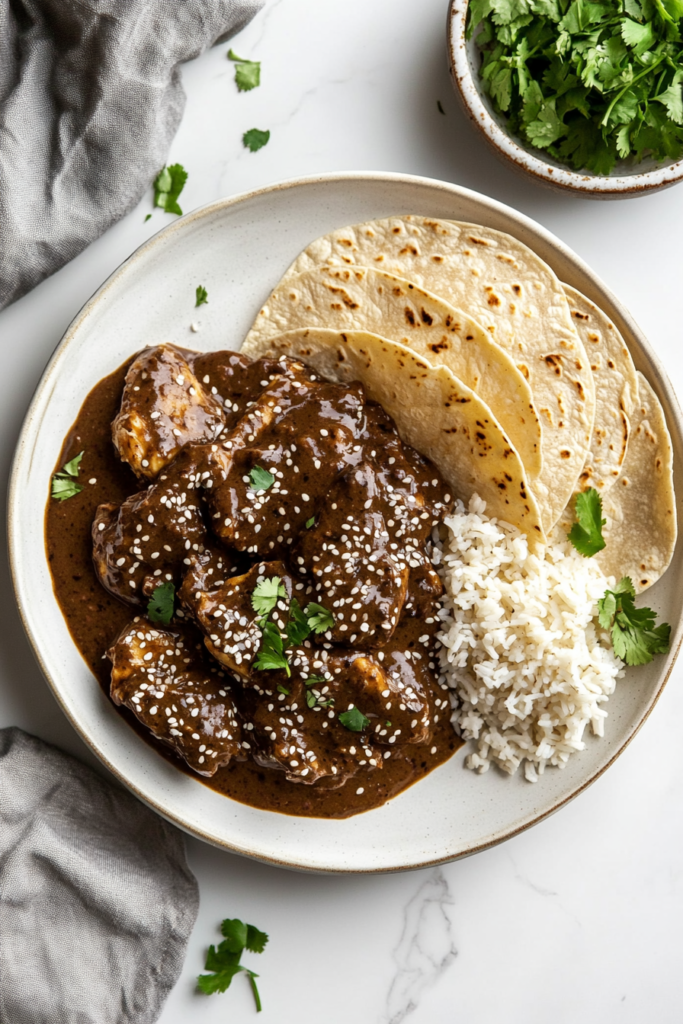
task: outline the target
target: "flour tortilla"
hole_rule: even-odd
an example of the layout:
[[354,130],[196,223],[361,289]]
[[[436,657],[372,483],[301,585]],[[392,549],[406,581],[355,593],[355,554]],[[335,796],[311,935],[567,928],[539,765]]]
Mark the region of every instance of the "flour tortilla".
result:
[[412,281],[474,317],[511,356],[528,380],[542,427],[542,472],[534,482],[546,532],[556,522],[572,495],[588,454],[595,410],[594,384],[585,350],[572,323],[562,286],[550,268],[522,243],[510,236],[485,227],[414,216],[403,216],[368,222],[337,230],[313,242],[290,267],[283,281],[319,265],[355,265],[379,268]]
[[486,403],[519,453],[529,479],[533,481],[541,473],[541,428],[528,383],[509,356],[475,320],[416,285],[380,271],[358,267],[327,267],[323,265],[291,278],[275,289],[258,315],[243,345],[243,352],[251,357],[255,347],[265,339],[289,330],[308,327],[338,330],[365,330],[405,345],[434,365],[445,365]]
[[578,491],[592,487],[605,494],[619,477],[626,454],[630,429],[630,419],[638,405],[638,385],[635,367],[627,347],[619,332],[603,311],[578,291],[564,284],[573,322],[586,350],[595,383],[596,411],[590,447],[578,484]]
[[642,374],[637,373],[639,401],[632,418],[630,439],[620,476],[603,501],[603,512],[607,522],[604,532],[606,547],[595,556],[604,573],[618,579],[629,575],[637,593],[645,590],[658,580],[670,564],[677,537],[677,519],[672,470],[672,446],[663,410],[653,390]]
[[487,502],[487,513],[513,524],[526,533],[533,548],[546,541],[538,507],[519,456],[488,407],[445,366],[433,366],[406,347],[371,333],[356,331],[339,332],[327,329],[301,329],[251,343],[248,355],[253,358],[284,355],[302,360],[325,379],[337,382],[361,381],[370,399],[379,403],[394,420],[401,438],[434,463],[457,497],[467,502],[475,492]]

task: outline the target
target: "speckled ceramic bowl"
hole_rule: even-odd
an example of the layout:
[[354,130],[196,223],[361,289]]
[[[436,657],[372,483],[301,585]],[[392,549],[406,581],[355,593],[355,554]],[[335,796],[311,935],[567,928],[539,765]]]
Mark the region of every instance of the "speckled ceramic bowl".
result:
[[653,160],[644,160],[634,168],[623,161],[609,177],[574,171],[529,147],[509,131],[505,119],[495,112],[488,96],[485,92],[478,72],[480,56],[474,39],[467,40],[465,34],[467,12],[469,0],[451,0],[447,25],[447,37],[450,69],[456,91],[466,112],[499,157],[510,164],[520,173],[529,175],[542,184],[561,191],[567,191],[585,198],[608,199],[631,198],[670,187],[683,179],[683,160],[660,163]]
[[[144,346],[167,342],[207,350],[239,348],[254,317],[290,262],[314,238],[342,225],[404,212],[483,224],[515,235],[548,262],[560,277],[601,305],[622,331],[637,365],[648,377],[664,405],[673,439],[677,494],[683,496],[683,432],[677,402],[659,362],[628,313],[582,261],[538,224],[493,200],[448,183],[394,174],[348,173],[292,181],[216,202],[175,221],[140,247],[100,288],[72,322],[46,369],[27,414],[15,456],[9,498],[9,545],[14,585],[23,622],[47,681],[74,727],[112,773],[148,805],[188,832],[220,847],[278,865],[314,871],[373,872],[422,867],[475,853],[519,833],[560,808],[599,777],[624,749],[651,711],[670,673],[683,636],[683,547],[679,542],[671,568],[648,594],[649,603],[672,627],[671,653],[637,669],[631,669],[610,700],[605,739],[587,738],[587,748],[562,771],[549,769],[537,785],[493,770],[481,777],[463,768],[466,747],[416,785],[376,810],[342,821],[291,817],[246,806],[220,795],[160,757],[125,722],[105,696],[75,646],[55,598],[42,536],[49,481],[65,436],[91,387]],[[196,311],[191,300],[197,281],[208,289],[211,303]],[[193,320],[201,321],[199,334],[189,330]]]

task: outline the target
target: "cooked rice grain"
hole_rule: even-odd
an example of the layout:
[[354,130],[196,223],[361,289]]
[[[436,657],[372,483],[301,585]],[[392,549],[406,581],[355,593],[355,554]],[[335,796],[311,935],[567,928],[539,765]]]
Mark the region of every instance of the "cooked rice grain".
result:
[[441,659],[445,681],[454,692],[452,723],[463,738],[473,740],[477,749],[466,758],[467,767],[484,773],[493,761],[512,775],[523,762],[526,779],[534,782],[548,764],[564,768],[571,754],[584,749],[584,731],[589,722],[595,735],[602,736],[606,714],[604,706],[622,672],[622,662],[613,654],[608,635],[597,624],[597,601],[615,581],[603,575],[594,560],[581,555],[565,540],[531,554],[525,535],[513,526],[485,516],[485,503],[476,495],[469,501],[469,512],[459,501],[453,514],[444,521],[449,534],[434,557],[446,589],[442,610]]

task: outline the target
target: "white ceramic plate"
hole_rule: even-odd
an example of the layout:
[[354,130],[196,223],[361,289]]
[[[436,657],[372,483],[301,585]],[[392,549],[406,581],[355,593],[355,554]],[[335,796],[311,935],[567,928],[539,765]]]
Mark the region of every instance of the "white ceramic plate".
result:
[[[356,173],[297,180],[214,203],[174,222],[136,251],[105,283],[74,320],[47,367],[28,412],[15,457],[9,503],[9,540],[15,589],[25,627],[45,675],[69,720],[106,766],[141,799],[183,829],[218,846],[271,863],[315,871],[386,871],[425,866],[471,854],[512,836],[552,813],[596,779],[624,748],[651,710],[668,676],[681,641],[680,543],[670,571],[648,594],[648,601],[673,627],[672,653],[628,673],[610,702],[605,739],[595,740],[564,771],[550,769],[536,786],[493,770],[483,777],[463,769],[464,750],[417,785],[381,808],[344,821],[298,818],[257,810],[227,799],[167,764],[126,725],[105,697],[72,642],[54,596],[43,543],[43,519],[50,477],[64,438],[90,388],[142,347],[166,341],[200,349],[238,348],[253,317],[292,259],[314,238],[330,229],[370,218],[406,213],[467,220],[512,233],[536,250],[562,278],[601,305],[623,331],[637,365],[651,381],[665,407],[673,437],[676,468],[683,465],[681,418],[673,392],[654,354],[627,312],[579,259],[539,225],[496,202],[454,185],[409,176]],[[201,282],[208,290],[209,304],[194,310],[194,289]],[[188,330],[193,319],[202,322],[198,335]],[[677,493],[683,495],[683,480],[677,468]]]

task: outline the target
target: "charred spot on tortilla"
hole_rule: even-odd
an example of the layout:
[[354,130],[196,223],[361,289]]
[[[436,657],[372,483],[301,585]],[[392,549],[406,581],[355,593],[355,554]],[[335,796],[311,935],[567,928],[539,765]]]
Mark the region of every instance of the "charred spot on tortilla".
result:
[[[517,284],[513,284],[512,287],[513,292],[519,297],[522,293],[522,289],[521,285]],[[509,263],[514,261],[508,258]],[[499,256],[499,258],[505,258],[500,256]]]
[[433,325],[433,318],[422,306],[420,313],[421,318],[423,323],[429,325]]

